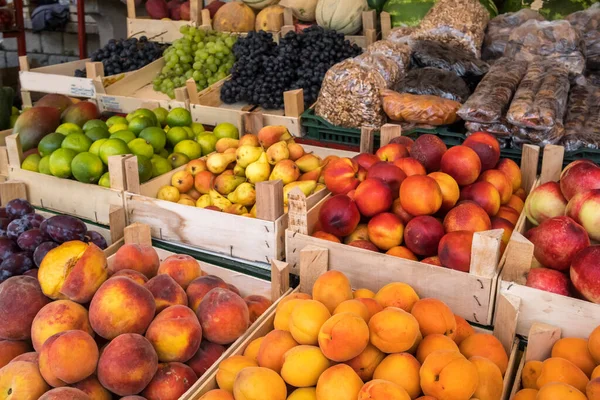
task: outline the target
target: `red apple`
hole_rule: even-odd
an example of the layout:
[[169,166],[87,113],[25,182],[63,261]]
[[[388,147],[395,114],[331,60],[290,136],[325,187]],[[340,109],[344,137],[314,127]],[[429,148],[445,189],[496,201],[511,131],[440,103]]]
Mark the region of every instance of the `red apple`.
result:
[[345,195],[336,195],[327,200],[321,207],[319,214],[319,219],[322,230],[338,237],[343,237],[351,234],[356,228],[360,220],[360,214],[355,202]]
[[595,245],[587,248],[579,252],[574,258],[571,267],[570,274],[573,285],[577,291],[583,295],[585,299],[600,305],[600,245]]
[[358,165],[366,170],[370,169],[372,165],[381,161],[378,157],[373,154],[366,153],[362,153],[352,158],[358,163]]
[[359,171],[359,166],[356,161],[348,158],[340,158],[329,163],[324,173],[325,186],[334,194],[346,194],[357,187],[360,181],[358,177]]
[[392,162],[396,160],[401,158],[408,157],[409,153],[407,149],[404,145],[396,143],[390,143],[384,146],[383,146],[377,150],[375,154],[381,161],[385,161]]
[[548,182],[532,190],[525,203],[524,210],[528,219],[532,224],[537,225],[551,218],[565,215],[565,209],[567,205],[567,200],[563,197],[560,186],[557,182]]
[[399,189],[402,182],[407,177],[405,173],[399,168],[395,165],[391,163],[383,162],[379,162],[371,166],[367,173],[367,179],[372,178],[379,179],[386,183],[391,189],[393,198],[395,199],[399,197]]
[[535,268],[530,270],[527,275],[526,286],[549,292],[567,296],[569,296],[569,282],[565,274],[555,270],[547,268]]
[[592,190],[576,194],[569,202],[565,211],[566,215],[570,217],[585,228],[590,238],[596,241],[600,241],[600,189],[594,189]]
[[584,192],[593,189],[600,189],[600,167],[594,164],[585,162],[581,162],[574,165],[566,167],[564,172],[561,175],[560,185],[562,193],[568,201],[578,193]]
[[360,183],[355,192],[354,199],[359,210],[362,215],[368,217],[372,217],[386,211],[391,207],[393,200],[392,192],[387,184],[381,180],[370,178]]

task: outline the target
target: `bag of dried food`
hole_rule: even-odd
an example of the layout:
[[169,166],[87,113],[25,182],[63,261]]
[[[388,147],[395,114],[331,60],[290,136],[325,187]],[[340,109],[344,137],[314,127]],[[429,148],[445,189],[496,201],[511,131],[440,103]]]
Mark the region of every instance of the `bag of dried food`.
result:
[[384,56],[393,60],[397,63],[400,70],[401,76],[404,76],[409,67],[411,53],[411,49],[408,45],[394,42],[387,40],[380,40],[367,47],[366,53],[374,55],[379,55]]
[[391,58],[389,58],[380,54],[374,54],[364,53],[354,59],[354,60],[364,67],[378,72],[386,82],[386,87],[389,88],[393,87],[399,80],[402,75],[399,65]]
[[493,65],[477,87],[475,91],[464,104],[458,112],[458,114],[463,120],[467,121],[483,123],[493,123],[500,122],[505,113],[516,90],[527,69],[528,62],[522,61],[516,61],[505,58],[501,58]]
[[530,62],[541,59],[554,59],[564,64],[572,74],[580,74],[584,71],[586,63],[585,52],[585,46],[579,30],[571,26],[570,22],[563,20],[547,21],[530,20],[512,30],[505,51],[504,56],[517,60]]
[[573,83],[570,91],[565,120],[565,135],[562,143],[567,151],[573,151],[584,148],[589,148],[596,149],[600,148],[600,86],[595,85],[582,77],[578,77]]
[[412,43],[411,64],[415,67],[433,67],[452,72],[463,78],[479,78],[489,71],[489,65],[485,62],[475,57],[473,53],[455,45],[428,40],[419,40]]
[[565,16],[577,11],[583,10],[589,7],[598,0],[513,0],[505,0],[501,11],[505,13],[518,11],[522,9],[535,9],[548,20],[564,19]]
[[407,44],[410,40],[410,35],[416,31],[417,27],[412,26],[405,27],[395,28],[391,31],[386,40],[390,41],[394,43]]
[[550,128],[542,130],[519,127],[514,127],[512,141],[515,146],[520,148],[522,144],[533,144],[542,147],[549,144],[556,144],[560,143],[564,136],[565,132],[564,126],[560,123]]
[[436,3],[429,11],[421,22],[419,28],[412,34],[412,38],[418,40],[432,40],[459,46],[469,51],[479,57],[485,33],[485,29],[490,18],[489,11],[481,4],[479,0],[438,0]]
[[363,67],[355,60],[349,59],[335,65],[326,73],[315,108],[315,114],[335,125],[348,128],[359,128],[363,126],[378,128],[385,124],[386,118],[383,108],[380,91],[386,87],[386,83],[379,72]]
[[581,32],[586,46],[586,66],[588,70],[600,70],[600,3],[596,3],[595,5],[586,10],[573,13],[565,18],[568,21]]
[[544,21],[545,19],[539,12],[526,8],[517,12],[502,14],[490,20],[487,27],[482,50],[482,59],[486,61],[491,62],[503,56],[511,32],[515,28],[530,20]]
[[431,67],[413,69],[409,71],[404,78],[399,81],[395,88],[396,91],[402,93],[408,93],[420,95],[431,95],[457,101],[463,103],[467,100],[471,93],[465,81],[453,72],[443,70]]
[[513,127],[503,117],[499,122],[487,124],[483,123],[465,121],[465,126],[468,132],[486,132],[498,137],[509,137],[512,135],[512,131]]
[[384,90],[382,93],[384,111],[390,119],[400,122],[408,122],[418,124],[426,124],[435,126],[452,124],[458,120],[456,112],[460,107],[460,103],[436,96],[426,95],[417,95],[395,92],[391,90]]

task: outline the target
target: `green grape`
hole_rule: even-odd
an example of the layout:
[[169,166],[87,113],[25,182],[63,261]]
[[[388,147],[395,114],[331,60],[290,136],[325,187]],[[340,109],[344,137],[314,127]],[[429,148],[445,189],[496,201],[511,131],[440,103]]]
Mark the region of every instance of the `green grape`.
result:
[[216,61],[214,56],[210,56],[206,59],[206,63],[209,65],[211,65],[215,63],[215,61]]
[[197,27],[193,26],[190,26],[189,30],[188,28],[188,33],[191,35],[195,35],[197,32]]
[[185,55],[187,53],[182,49],[178,49],[176,53],[177,55],[177,56],[181,57]]
[[219,52],[218,51],[215,55],[215,57],[219,59],[222,59],[226,56],[223,53]]
[[199,49],[203,49],[205,48],[205,44],[204,42],[200,42],[199,44],[198,42],[197,48]]
[[175,90],[171,89],[166,93],[171,99],[174,99],[175,97],[174,91]]
[[188,70],[185,74],[186,79],[188,79],[192,78],[194,71],[192,70]]
[[209,56],[208,52],[204,51],[200,53],[199,56],[201,59],[206,60],[210,57]]
[[215,64],[210,64],[208,67],[210,71],[214,72],[213,73],[217,72],[218,68],[219,67]]
[[200,71],[195,71],[192,76],[195,81],[199,81],[202,75]]
[[183,69],[182,67],[178,65],[174,70],[175,74],[179,75],[183,74]]
[[190,63],[192,60],[192,58],[187,54],[180,57],[180,62],[183,63]]
[[171,71],[171,67],[167,66],[164,66],[161,71],[166,74],[170,72]]
[[200,62],[195,62],[193,65],[193,69],[197,71],[201,69],[202,67],[202,63]]
[[208,78],[208,85],[212,85],[218,81],[215,78],[211,77],[212,78]]
[[180,28],[180,33],[185,35],[189,30],[190,27],[186,25],[185,25]]
[[183,43],[180,41],[178,40],[173,44],[174,48],[178,50],[183,48]]
[[204,71],[204,75],[207,77],[211,77],[213,74],[211,70],[209,69],[208,69]]

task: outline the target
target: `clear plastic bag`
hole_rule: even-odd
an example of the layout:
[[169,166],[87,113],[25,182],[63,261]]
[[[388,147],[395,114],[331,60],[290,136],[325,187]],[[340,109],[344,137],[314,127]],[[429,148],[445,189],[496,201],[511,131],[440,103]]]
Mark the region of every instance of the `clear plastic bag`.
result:
[[579,30],[571,26],[569,22],[564,20],[548,21],[530,20],[512,30],[505,51],[504,56],[520,61],[526,61],[530,62],[542,59],[552,59],[561,62],[569,69],[570,73],[575,75],[580,74],[584,71],[586,64],[585,51],[585,45]]
[[404,93],[398,93],[391,90],[385,90],[382,92],[383,106],[384,110],[388,117],[394,121],[437,126],[442,125],[447,125],[456,122],[458,118],[456,112],[460,108],[460,103],[452,100],[444,99],[440,97],[427,95],[416,95]]
[[572,84],[567,107],[567,114],[565,118],[565,135],[562,143],[567,151],[574,151],[583,148],[587,148],[596,149],[600,148],[600,86],[595,85],[582,77],[578,77]]
[[511,32],[515,28],[530,20],[544,21],[545,19],[539,12],[526,8],[517,12],[501,14],[490,20],[487,27],[482,50],[482,59],[489,62],[494,61],[503,56]]
[[549,144],[557,144],[562,141],[565,133],[565,130],[562,123],[559,123],[550,128],[543,130],[534,129],[518,127],[514,127],[513,132],[513,143],[519,146],[523,144],[534,144],[543,147]]
[[513,128],[505,119],[501,119],[501,121],[494,123],[489,124],[474,122],[465,122],[465,126],[468,132],[486,132],[498,137],[511,137]]
[[586,48],[586,68],[589,70],[600,70],[600,3],[597,3],[586,10],[573,13],[566,17],[565,19],[570,22],[572,26],[577,28],[582,33]]
[[366,50],[366,53],[374,55],[380,55],[391,59],[397,63],[400,71],[400,76],[404,76],[409,67],[411,51],[411,49],[408,45],[394,42],[387,40],[380,40],[370,45]]
[[464,103],[471,93],[464,80],[454,73],[431,67],[427,67],[412,70],[402,79],[397,84],[395,90],[401,93],[409,93],[419,95],[432,95]]
[[516,61],[505,58],[501,58],[493,65],[477,87],[475,91],[464,104],[458,112],[458,114],[463,120],[467,121],[483,123],[493,123],[500,122],[505,113],[516,90],[527,69],[528,62],[522,61]]
[[355,58],[355,61],[364,67],[378,72],[386,82],[386,87],[390,88],[397,84],[401,76],[402,76],[399,65],[392,59],[380,54],[374,54],[365,53]]
[[391,31],[386,40],[399,44],[407,44],[410,40],[410,35],[416,31],[417,27],[413,26],[403,27],[395,28]]
[[446,44],[434,41],[424,41],[418,40],[411,44],[412,49],[411,62],[414,67],[433,67],[452,72],[463,78],[479,77],[485,75],[489,69],[489,65],[485,62],[478,59],[470,52],[454,45]]

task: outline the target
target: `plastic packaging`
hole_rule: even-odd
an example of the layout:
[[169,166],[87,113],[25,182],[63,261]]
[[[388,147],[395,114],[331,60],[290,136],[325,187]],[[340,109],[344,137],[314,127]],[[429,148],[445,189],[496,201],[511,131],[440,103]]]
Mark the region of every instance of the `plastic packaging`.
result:
[[500,122],[505,113],[516,90],[527,69],[528,62],[522,61],[516,61],[505,58],[501,58],[493,65],[477,87],[475,91],[464,104],[458,112],[459,116],[466,121],[485,123],[493,123]]
[[534,144],[543,147],[549,144],[556,144],[560,143],[564,136],[565,130],[561,122],[548,129],[542,130],[518,127],[514,127],[513,132],[513,142],[518,148],[523,144]]
[[366,49],[366,53],[373,55],[381,55],[393,60],[398,64],[401,76],[404,76],[409,67],[411,51],[412,51],[409,45],[397,43],[387,40],[379,40],[372,44]]
[[468,132],[486,132],[498,137],[509,137],[512,135],[512,131],[513,127],[504,119],[501,119],[501,121],[494,123],[489,124],[474,122],[465,122],[465,126]]
[[413,26],[403,27],[395,28],[391,31],[386,40],[390,41],[394,43],[398,43],[405,44],[410,41],[410,35],[416,31],[417,27]]
[[596,3],[595,5],[586,10],[573,13],[566,17],[565,19],[570,22],[572,26],[577,28],[582,33],[586,48],[586,68],[589,70],[600,70],[600,3]]
[[452,72],[463,78],[479,77],[485,75],[489,69],[489,65],[485,62],[478,59],[470,52],[454,45],[431,41],[419,41],[413,41],[411,46],[413,51],[411,57],[411,63],[416,67],[433,67]]
[[452,124],[458,120],[456,112],[460,107],[460,103],[455,101],[441,98],[436,96],[424,95],[416,95],[404,93],[399,93],[386,89],[382,93],[384,111],[390,119],[400,122],[408,122],[418,124],[426,124],[435,126]]
[[515,28],[530,20],[544,21],[545,19],[539,12],[526,8],[517,12],[502,14],[490,20],[487,27],[482,50],[482,59],[489,62],[494,61],[503,56],[511,32]]
[[396,85],[396,91],[403,93],[409,93],[419,95],[432,95],[464,103],[471,93],[467,85],[464,80],[454,73],[431,67],[425,67],[427,68],[413,69]]
[[567,114],[565,118],[565,135],[562,143],[565,147],[567,151],[574,151],[583,148],[587,148],[596,149],[600,148],[600,86],[594,85],[583,77],[578,77],[573,83],[569,96],[567,108]]
[[564,64],[572,74],[580,74],[584,71],[586,64],[585,51],[585,45],[579,30],[571,26],[570,22],[563,20],[547,21],[530,20],[512,30],[505,51],[504,56],[520,61],[533,61],[541,59],[554,59]]
[[364,53],[354,59],[362,66],[378,72],[386,82],[386,87],[390,88],[397,84],[404,71],[401,73],[399,65],[391,58],[389,58],[380,54],[374,54]]

